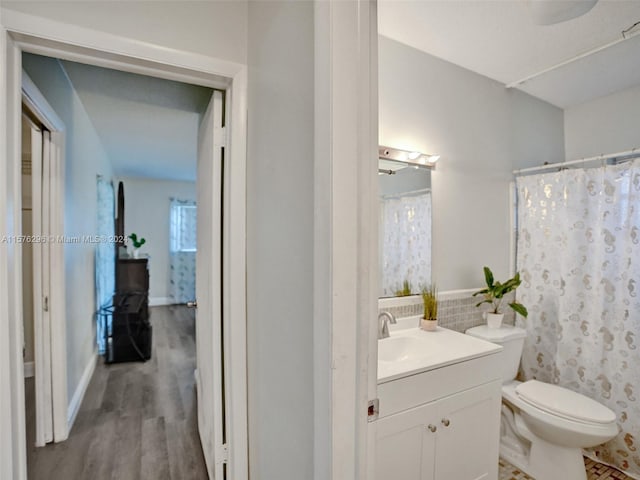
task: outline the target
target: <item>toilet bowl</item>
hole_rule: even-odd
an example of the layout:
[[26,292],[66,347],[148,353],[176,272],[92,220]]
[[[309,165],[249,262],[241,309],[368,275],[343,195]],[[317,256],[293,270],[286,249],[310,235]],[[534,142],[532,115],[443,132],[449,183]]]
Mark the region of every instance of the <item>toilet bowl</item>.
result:
[[562,387],[534,380],[520,382],[515,380],[526,332],[520,328],[505,326],[491,330],[485,325],[467,330],[467,334],[502,345],[504,349],[504,363],[502,395],[503,400],[500,453],[503,458],[537,480],[587,480],[581,449],[598,445],[612,439],[618,432],[615,413],[605,406],[585,396]]

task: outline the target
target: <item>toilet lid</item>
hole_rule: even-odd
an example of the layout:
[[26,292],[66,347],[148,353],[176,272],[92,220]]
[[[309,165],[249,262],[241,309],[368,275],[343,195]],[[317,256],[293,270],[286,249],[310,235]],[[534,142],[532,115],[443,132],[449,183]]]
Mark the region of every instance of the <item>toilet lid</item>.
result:
[[590,423],[608,424],[617,420],[614,412],[605,406],[583,395],[559,386],[545,383],[535,380],[531,380],[517,385],[516,392],[521,399],[544,411],[570,419]]
[[510,340],[525,338],[527,334],[524,329],[512,326],[506,325],[496,328],[490,328],[486,325],[481,325],[469,329],[464,332],[467,334],[493,343],[502,344]]

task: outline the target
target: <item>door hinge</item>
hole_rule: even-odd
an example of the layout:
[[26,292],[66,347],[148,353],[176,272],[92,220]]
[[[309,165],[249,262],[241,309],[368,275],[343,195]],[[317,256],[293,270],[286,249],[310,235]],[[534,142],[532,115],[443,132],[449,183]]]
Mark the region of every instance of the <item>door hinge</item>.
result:
[[49,300],[48,296],[45,296],[43,300],[43,310],[46,312],[50,311],[49,310]]
[[215,127],[214,130],[214,145],[227,148],[228,144],[228,129],[225,127]]
[[368,407],[367,414],[368,422],[370,422],[374,421],[378,419],[379,411],[379,400],[377,397],[376,399],[370,400],[368,403]]
[[228,444],[222,444],[218,449],[217,455],[216,456],[218,460],[219,458],[218,462],[224,463],[228,463]]

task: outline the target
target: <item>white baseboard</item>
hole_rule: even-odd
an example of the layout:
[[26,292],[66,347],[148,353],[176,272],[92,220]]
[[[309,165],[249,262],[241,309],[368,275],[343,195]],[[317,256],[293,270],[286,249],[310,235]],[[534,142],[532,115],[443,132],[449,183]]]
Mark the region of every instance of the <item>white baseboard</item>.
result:
[[149,306],[161,306],[172,305],[173,303],[170,298],[171,297],[150,297],[149,300]]
[[70,432],[74,423],[87,389],[96,367],[98,356],[97,352],[94,352],[84,370],[78,385],[69,404],[67,416],[68,430]]
[[35,364],[32,360],[31,362],[24,362],[24,378],[30,378],[35,376]]

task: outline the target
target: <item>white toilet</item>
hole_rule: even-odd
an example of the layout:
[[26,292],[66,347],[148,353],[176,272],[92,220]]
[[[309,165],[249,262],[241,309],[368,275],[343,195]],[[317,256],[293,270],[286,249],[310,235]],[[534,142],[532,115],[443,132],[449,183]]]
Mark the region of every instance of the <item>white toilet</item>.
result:
[[503,380],[502,395],[503,399],[501,425],[500,456],[537,480],[587,480],[581,449],[601,444],[613,438],[618,432],[615,413],[603,405],[585,396],[562,387],[533,380],[522,382],[515,380],[517,374],[526,332],[518,327],[503,326],[495,329],[482,325],[465,331],[469,335],[504,346]]

